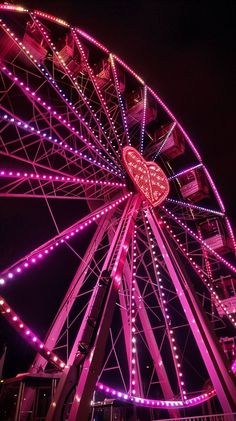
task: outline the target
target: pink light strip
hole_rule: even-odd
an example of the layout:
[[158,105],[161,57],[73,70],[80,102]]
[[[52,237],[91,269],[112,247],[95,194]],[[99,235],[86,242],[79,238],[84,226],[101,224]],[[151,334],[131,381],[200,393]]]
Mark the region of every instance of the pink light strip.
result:
[[[113,166],[114,169],[117,169],[116,165],[110,161],[115,159],[109,155],[111,160],[110,160],[97,148],[82,135],[79,132],[69,121],[65,120],[64,116],[55,111],[51,105],[49,105],[39,96],[34,91],[29,88],[28,84],[26,84],[18,77],[14,76],[14,74],[8,70],[5,65],[0,65],[0,69],[24,92],[27,96],[32,98],[36,102],[42,106],[50,115],[52,117],[60,123],[64,125],[69,130],[71,134],[75,135],[87,146],[95,151],[108,162],[108,164]],[[87,131],[88,127],[87,125],[81,118],[81,114],[77,114],[81,123]],[[92,135],[96,137],[96,140],[100,142],[105,148],[107,146],[101,142],[95,134]],[[89,127],[90,131],[92,129]]]
[[28,9],[26,9],[20,6],[17,6],[5,4],[0,4],[0,10],[12,11],[19,12],[28,12]]
[[55,249],[59,246],[79,234],[78,233],[82,230],[89,225],[107,213],[114,208],[118,206],[129,197],[133,194],[129,193],[119,199],[112,202],[107,206],[103,208],[98,212],[94,212],[93,214],[83,220],[83,222],[79,222],[68,228],[55,237],[39,247],[33,251],[16,263],[9,268],[2,272],[2,276],[0,279],[0,285],[4,285],[7,280],[11,279],[20,274],[29,268],[33,266],[42,260]]
[[71,183],[86,185],[100,185],[105,187],[108,186],[125,187],[125,184],[116,182],[94,180],[68,176],[62,176],[43,174],[45,175],[39,174],[37,172],[37,174],[29,172],[23,172],[12,170],[5,170],[0,168],[0,177],[4,178],[25,179],[29,180],[29,179],[42,181],[61,182],[64,184],[66,183],[73,184]]
[[105,52],[109,54],[109,50],[102,44],[82,30],[77,27],[76,30],[80,35],[86,39],[99,48]]
[[170,211],[165,207],[163,205],[162,207],[174,220],[178,222],[178,224],[182,226],[192,237],[200,243],[212,254],[227,267],[232,271],[235,273],[236,273],[236,267],[234,266],[221,256],[214,250],[209,246],[202,240],[199,237],[196,233],[195,233],[180,220]]
[[117,55],[113,54],[113,56],[118,63],[120,64],[132,75],[142,84],[144,85],[145,83],[143,79],[127,65],[124,61],[120,59]]
[[70,25],[65,21],[61,19],[56,17],[53,15],[36,10],[34,12],[36,15],[48,20],[53,21],[51,22],[55,22],[63,26],[70,27]]
[[[67,107],[75,114],[76,118],[80,118],[79,115],[78,111],[72,103],[66,96],[60,88],[56,82],[49,74],[46,68],[43,67],[33,56],[26,48],[18,39],[11,30],[5,23],[1,23],[2,21],[0,18],[0,23],[3,28],[19,47],[25,55],[29,57],[33,64],[37,66],[39,70],[45,77],[64,102],[66,102]],[[98,126],[102,129],[102,125],[99,120],[98,120],[93,113],[93,118],[96,122]],[[90,104],[88,100],[82,95],[83,99],[87,106],[90,111]],[[88,124],[87,129],[93,130],[92,129]],[[76,81],[77,85],[79,84]],[[91,111],[93,111],[92,108]]]
[[162,142],[162,143],[153,160],[154,161],[155,161],[161,152],[169,138],[174,129],[176,125],[176,122],[174,122],[171,127],[167,134],[166,134],[165,138]]
[[234,249],[235,253],[236,251],[236,241],[234,235],[229,219],[226,217],[225,219],[228,230],[231,238]]
[[121,147],[121,141],[117,133],[117,131],[115,125],[111,116],[106,102],[104,98],[101,90],[97,84],[96,78],[94,75],[93,71],[90,66],[81,44],[77,36],[76,31],[75,29],[72,29],[72,33],[76,42],[78,48],[86,64],[88,71],[90,77],[92,81],[100,101],[102,107],[105,113],[109,123],[112,128],[114,136],[115,136],[117,142]]
[[167,401],[163,400],[159,400],[147,399],[135,396],[131,397],[127,394],[123,392],[117,390],[104,384],[99,382],[97,385],[98,390],[103,391],[104,393],[122,400],[134,403],[138,406],[149,407],[156,407],[164,409],[168,408],[169,409],[179,407],[189,407],[199,405],[215,396],[215,392],[213,389],[209,391],[188,399],[184,401],[180,400]]
[[123,101],[119,86],[119,81],[116,69],[116,67],[113,55],[111,54],[110,53],[111,67],[115,84],[116,92],[117,92],[118,100],[120,105],[121,113],[123,124],[127,138],[128,144],[131,145],[131,142],[129,134],[129,130],[127,122],[125,107]]
[[206,174],[210,184],[215,194],[219,204],[222,211],[223,212],[225,212],[225,208],[223,203],[221,199],[218,191],[211,177],[209,172],[205,166],[204,165],[204,170]]
[[162,216],[161,215],[161,220],[164,223],[165,227],[175,242],[178,247],[180,248],[191,265],[200,278],[205,284],[214,301],[216,304],[216,306],[220,306],[223,310],[226,316],[233,325],[235,328],[236,326],[236,319],[231,315],[227,309],[227,308],[219,297],[216,291],[213,286],[212,280],[207,279],[205,274],[201,267],[195,262],[191,256],[191,255],[180,241],[176,234],[173,233],[173,231],[167,223],[168,222],[164,220]]
[[178,173],[168,178],[168,180],[172,180],[177,178],[185,174],[198,168],[200,168],[204,165],[201,163],[196,165],[181,171],[181,172]]
[[[176,119],[170,110],[161,99],[153,89],[147,86],[148,91],[150,92],[168,114],[176,123],[188,142],[194,153],[201,163],[202,159],[199,153],[193,144],[193,143],[182,126],[176,120]],[[144,84],[143,79],[135,72],[124,62],[117,56],[113,55],[116,60],[131,74],[141,83]],[[63,25],[70,26],[66,22],[53,16],[39,11],[35,11],[34,13],[51,20]],[[106,52],[109,53],[109,50],[108,50],[93,38],[84,32],[77,28],[77,30],[80,34]],[[215,191],[216,195],[222,210],[224,213],[224,206],[219,194],[210,176],[209,172],[205,169],[207,175],[210,183]],[[4,9],[6,5],[0,5]],[[41,66],[37,63],[39,67]]]
[[131,340],[130,347],[131,352],[130,353],[131,364],[130,365],[131,369],[130,384],[131,395],[135,397],[136,391],[136,376],[137,352],[135,332],[136,332],[135,324],[136,320],[135,313],[135,291],[137,263],[137,227],[135,224],[134,228],[133,243],[133,270],[131,287],[130,292],[131,297],[130,298],[130,315],[129,313],[130,321],[130,331],[131,329],[130,336]]
[[[0,312],[20,335],[42,356],[56,367],[60,371],[67,367],[64,361],[58,357],[55,353],[46,348],[44,343],[36,336],[13,310],[8,304],[5,299],[0,296]],[[97,383],[97,387],[98,389],[119,399],[129,401],[141,406],[152,407],[169,408],[179,406],[181,407],[186,406],[195,406],[209,399],[215,395],[215,391],[213,390],[185,401],[163,401],[159,400],[145,399],[135,396],[130,397],[126,394],[109,387],[101,383]]]
[[65,363],[54,353],[47,348],[46,348],[44,344],[37,336],[22,320],[14,311],[9,305],[4,298],[0,296],[0,312],[14,328],[29,344],[47,360],[55,366],[61,371],[65,367]]
[[177,204],[188,208],[195,209],[200,211],[204,211],[207,212],[221,216],[223,216],[225,215],[221,212],[217,211],[207,208],[202,207],[192,204],[185,202],[180,201],[175,199],[167,198],[166,200],[171,203]]
[[190,146],[194,152],[196,156],[200,162],[202,161],[201,157],[199,153],[184,129],[183,128],[177,121],[175,117],[168,107],[165,104],[159,96],[159,95],[156,94],[154,90],[149,87],[148,88],[149,92],[150,92],[162,107],[167,113],[176,123],[179,128],[188,142]]
[[[55,45],[49,37],[47,33],[44,29],[39,20],[33,17],[33,19],[38,27],[41,33],[46,39],[47,44],[48,44],[54,53],[64,69],[67,75],[70,79],[73,84],[75,89],[79,94],[82,100],[91,113],[91,109],[90,102],[82,90],[78,82],[76,77],[73,76],[73,74],[68,67],[65,62],[62,58],[59,51],[56,49]],[[108,108],[99,88],[96,83],[96,80],[90,67],[87,60],[86,56],[84,52],[74,29],[72,27],[71,31],[74,38],[81,54],[86,63],[89,74],[93,82],[99,98],[102,107],[105,112],[107,118],[109,123],[112,128],[115,137],[118,143],[120,140],[117,134],[117,131],[114,123],[110,117],[109,113]],[[93,114],[93,118],[96,122],[98,126],[99,126],[103,129],[102,123],[96,118],[95,114]]]
[[150,241],[152,258],[154,264],[153,264],[156,275],[158,282],[157,282],[162,313],[164,318],[169,344],[171,351],[177,379],[180,393],[181,399],[185,401],[187,397],[186,391],[184,387],[185,384],[183,378],[183,374],[179,357],[178,350],[176,345],[176,341],[173,329],[171,328],[172,324],[167,306],[166,298],[161,276],[160,275],[159,266],[157,262],[155,247],[154,239],[152,237],[151,233],[151,229],[146,212],[144,213],[147,230],[148,236]]
[[147,87],[145,84],[143,92],[144,97],[143,116],[142,120],[141,135],[140,153],[143,155],[144,149],[144,137],[145,131],[146,117],[147,99]]

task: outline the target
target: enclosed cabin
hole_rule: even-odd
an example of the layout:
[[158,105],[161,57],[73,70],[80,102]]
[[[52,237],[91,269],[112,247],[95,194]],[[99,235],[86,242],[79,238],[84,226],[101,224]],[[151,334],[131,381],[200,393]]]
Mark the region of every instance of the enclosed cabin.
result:
[[[10,62],[14,59],[16,58],[20,51],[20,49],[16,42],[10,35],[10,33],[6,32],[5,32],[3,28],[0,28],[0,46],[1,44],[0,53],[0,59],[3,60]],[[27,44],[27,49],[29,49],[28,45]],[[28,25],[27,23],[26,27],[26,29]],[[23,39],[23,44],[24,42],[24,37]]]
[[41,63],[44,61],[48,52],[47,47],[47,45],[41,32],[37,27],[34,22],[28,21],[26,25],[26,28],[25,33],[23,39],[23,44],[26,48],[32,55],[34,59]]
[[228,360],[232,361],[231,362],[235,360],[236,354],[236,337],[223,337],[219,339],[222,346],[224,352]]
[[[98,85],[100,89],[104,89],[113,79],[113,75],[110,61],[104,59],[97,65],[95,70],[96,78],[97,85]],[[125,90],[125,77],[124,72],[123,72],[118,68],[116,68],[116,72],[118,80],[119,90],[122,94]]]
[[209,192],[209,186],[206,177],[204,173],[201,168],[196,168],[185,173],[179,177],[180,187],[180,191],[184,199],[186,199],[192,202],[197,202],[203,199],[208,196]]
[[160,150],[160,153],[165,156],[169,161],[183,154],[185,150],[185,141],[184,137],[182,133],[176,125],[173,129],[173,123],[166,125],[155,131],[154,136],[155,148],[156,152]]
[[85,58],[81,55],[77,47],[73,38],[72,34],[67,33],[65,37],[59,40],[58,41],[57,46],[58,54],[54,54],[53,58],[54,64],[57,68],[63,69],[64,67],[62,63],[66,65],[68,70],[71,72],[73,77],[75,77],[81,72],[86,72],[87,70],[86,60],[88,60],[89,54],[88,49],[84,45],[82,46],[84,54],[85,54]]
[[201,223],[199,227],[203,241],[213,250],[220,254],[224,254],[232,251],[232,243],[228,232],[225,225],[224,221],[218,218],[210,218],[205,221]]
[[35,375],[27,373],[19,374],[15,378],[4,380],[1,388],[0,397],[0,420],[13,420],[17,421],[24,420],[45,420],[50,405],[53,397],[55,394],[56,387],[60,377],[60,374],[54,373],[52,374],[43,372]]
[[[232,276],[233,275],[229,275],[227,276],[221,277],[218,279],[214,281],[214,287],[216,292],[222,303],[223,303],[227,310],[230,314],[235,313],[236,313],[236,277]],[[220,316],[224,316],[226,314],[225,313],[223,309],[220,305],[216,308]]]
[[[143,87],[135,90],[126,95],[126,107],[127,119],[127,123],[129,127],[133,127],[136,123],[142,124],[144,112],[144,91]],[[146,125],[155,120],[157,116],[157,106],[155,102],[147,96],[146,105],[145,123]]]

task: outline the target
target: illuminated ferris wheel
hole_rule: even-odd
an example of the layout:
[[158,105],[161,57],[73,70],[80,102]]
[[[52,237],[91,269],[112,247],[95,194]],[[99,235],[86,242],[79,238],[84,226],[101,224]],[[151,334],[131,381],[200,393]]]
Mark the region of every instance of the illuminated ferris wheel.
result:
[[[219,403],[225,414],[236,411],[235,361],[236,293],[235,240],[224,206],[213,181],[194,144],[158,95],[131,69],[119,58],[86,33],[51,15],[10,5],[1,5],[0,37],[1,102],[0,109],[1,140],[0,147],[0,185],[1,207],[9,221],[6,231],[5,263],[0,278],[0,313],[36,352],[27,374],[5,382],[0,399],[5,403],[0,416],[7,421],[15,410],[19,419],[37,419],[25,417],[40,407],[46,420],[88,420],[90,411],[96,412],[99,402],[109,397],[160,416],[168,411],[170,418],[188,412],[188,408],[214,401]],[[55,385],[43,407],[37,387],[32,385],[32,378]],[[44,336],[36,333],[41,317],[47,325]],[[27,318],[27,304],[37,312],[32,321]],[[18,232],[14,234],[15,225],[9,218],[17,215]],[[52,318],[51,307],[57,310]]]

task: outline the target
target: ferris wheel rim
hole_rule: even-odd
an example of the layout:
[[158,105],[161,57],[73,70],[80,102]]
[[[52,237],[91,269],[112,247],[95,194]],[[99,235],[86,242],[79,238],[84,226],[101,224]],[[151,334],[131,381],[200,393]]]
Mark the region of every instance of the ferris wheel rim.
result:
[[[145,86],[146,86],[148,91],[158,102],[161,106],[173,120],[177,125],[184,135],[198,160],[200,165],[202,165],[207,175],[209,181],[213,189],[220,207],[222,214],[225,214],[225,211],[223,203],[221,199],[213,181],[208,171],[202,161],[201,157],[198,152],[196,148],[186,133],[182,126],[178,123],[176,119],[169,109],[156,93],[149,86],[145,85],[145,83],[131,68],[115,55],[113,53],[113,57],[128,71],[135,77]],[[35,14],[42,17],[50,20],[51,19],[64,26],[68,26],[71,30],[73,27],[68,24],[64,21],[51,15],[46,15],[42,12],[34,11]],[[111,54],[105,47],[89,35],[77,28],[75,30],[90,41],[96,43],[97,46],[107,53]],[[21,8],[14,6],[0,5],[0,9],[21,12],[25,12],[29,13],[29,10]],[[214,394],[213,388],[209,393],[209,396]],[[160,406],[164,406],[163,402],[170,402],[168,401],[161,401]],[[142,398],[136,397],[141,403]],[[183,401],[179,401],[178,400],[177,406],[182,404],[178,403]],[[168,403],[167,407],[168,407],[173,404]],[[122,392],[116,392],[118,397],[120,396],[117,394]],[[185,403],[190,402],[188,399]],[[199,400],[197,396],[195,400]],[[108,385],[103,387],[108,388]],[[195,402],[194,399],[193,397],[193,402]],[[204,396],[205,401],[206,396]]]

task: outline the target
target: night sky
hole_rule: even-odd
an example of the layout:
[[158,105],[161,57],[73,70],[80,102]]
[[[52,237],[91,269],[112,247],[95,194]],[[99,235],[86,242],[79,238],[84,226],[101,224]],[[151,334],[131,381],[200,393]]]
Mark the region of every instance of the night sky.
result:
[[27,7],[47,11],[60,17],[88,32],[121,58],[143,78],[163,99],[186,130],[197,147],[218,188],[234,227],[236,227],[235,200],[235,175],[236,159],[235,136],[235,100],[236,96],[235,77],[235,18],[234,1],[168,0],[129,1],[125,0],[115,1],[109,0],[98,1],[53,0],[49,1],[23,1],[19,3]]

